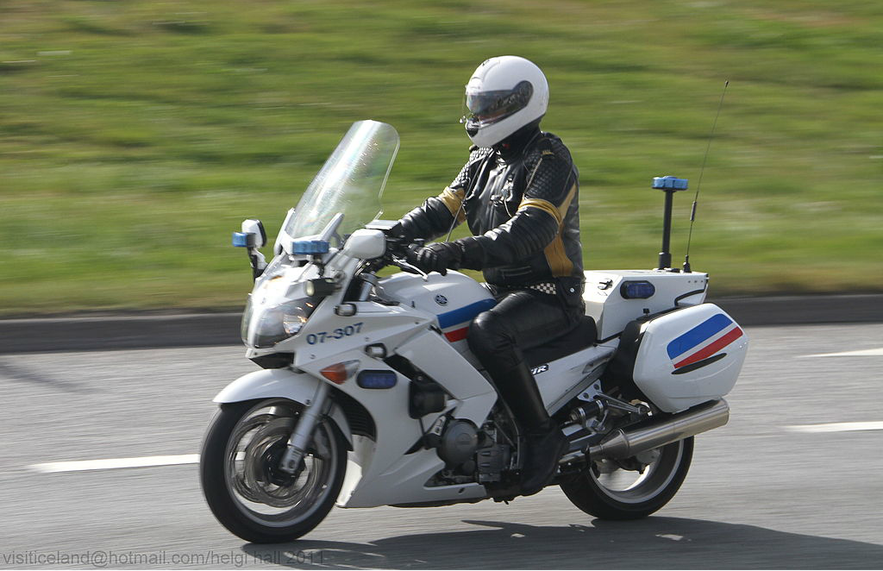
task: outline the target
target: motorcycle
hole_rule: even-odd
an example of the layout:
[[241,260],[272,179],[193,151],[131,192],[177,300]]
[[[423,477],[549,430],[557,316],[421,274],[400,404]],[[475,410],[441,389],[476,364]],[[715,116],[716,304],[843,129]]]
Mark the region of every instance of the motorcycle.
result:
[[[378,219],[382,192],[398,151],[399,139],[393,126],[373,121],[355,122],[283,223],[269,263],[259,249],[268,242],[261,222],[246,219],[233,244],[247,249],[255,281],[241,323],[247,357],[262,368],[233,381],[213,399],[220,406],[204,438],[200,460],[201,485],[212,512],[228,530],[249,542],[289,542],[315,529],[335,504],[342,508],[438,506],[489,499],[508,502],[518,496],[523,439],[518,426],[468,346],[469,322],[494,305],[494,298],[484,286],[458,271],[425,274],[408,260],[413,244],[406,243],[396,222]],[[691,464],[695,435],[725,425],[730,412],[724,397],[734,386],[747,352],[747,335],[729,315],[705,299],[709,277],[704,273],[672,269],[665,247],[658,270],[585,271],[585,317],[576,329],[525,353],[547,409],[570,441],[569,451],[560,459],[554,481],[576,507],[598,518],[626,520],[644,517],[662,508],[677,493]],[[668,241],[671,196],[687,181],[666,177],[657,179],[668,203],[664,244]],[[385,276],[388,266],[402,271]]]

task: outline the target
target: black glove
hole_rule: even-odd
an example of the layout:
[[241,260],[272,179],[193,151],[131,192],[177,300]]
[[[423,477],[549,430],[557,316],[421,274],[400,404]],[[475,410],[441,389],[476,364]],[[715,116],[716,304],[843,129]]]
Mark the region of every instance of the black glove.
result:
[[426,247],[420,248],[415,251],[413,257],[413,263],[420,269],[426,272],[436,271],[445,276],[448,268],[455,269],[459,268],[463,252],[459,244],[456,242],[451,242],[433,243]]

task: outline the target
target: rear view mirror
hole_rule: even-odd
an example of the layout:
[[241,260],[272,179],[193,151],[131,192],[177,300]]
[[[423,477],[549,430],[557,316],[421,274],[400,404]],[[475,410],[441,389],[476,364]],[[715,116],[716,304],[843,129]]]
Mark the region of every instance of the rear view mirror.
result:
[[261,221],[253,219],[246,219],[241,226],[241,232],[234,232],[232,236],[232,244],[236,247],[244,247],[248,249],[247,252],[253,272],[253,277],[255,280],[262,275],[267,265],[265,258],[258,249],[264,246],[267,242],[266,232]]
[[371,259],[379,257],[385,253],[386,245],[385,236],[382,231],[370,229],[358,229],[347,240],[343,248],[344,253],[351,256],[366,259]]
[[253,219],[246,219],[241,226],[241,232],[233,233],[233,245],[237,247],[260,248],[267,244],[267,238],[265,230],[261,221]]

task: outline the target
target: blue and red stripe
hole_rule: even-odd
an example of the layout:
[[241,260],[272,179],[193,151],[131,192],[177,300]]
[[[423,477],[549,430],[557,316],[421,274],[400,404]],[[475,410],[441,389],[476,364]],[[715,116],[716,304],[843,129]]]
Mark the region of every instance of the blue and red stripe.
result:
[[[730,318],[723,314],[717,314],[670,342],[667,347],[667,352],[676,369],[699,362],[714,355],[743,335],[743,331]],[[707,345],[700,347],[701,345],[733,325],[735,327]],[[689,355],[686,354],[698,347],[700,348]]]
[[454,326],[465,323],[465,326],[445,332],[445,337],[451,342],[459,341],[467,337],[470,322],[479,314],[490,309],[496,305],[496,301],[492,298],[488,298],[445,313],[439,314],[437,318],[441,329],[447,329]]

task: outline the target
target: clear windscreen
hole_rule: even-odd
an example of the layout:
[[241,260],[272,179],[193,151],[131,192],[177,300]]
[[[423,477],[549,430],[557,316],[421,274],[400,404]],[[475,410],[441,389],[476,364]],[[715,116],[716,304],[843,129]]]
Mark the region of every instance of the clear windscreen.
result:
[[353,124],[304,193],[295,210],[295,215],[288,220],[282,230],[290,240],[319,234],[337,213],[344,213],[344,218],[338,230],[339,235],[344,236],[372,221],[382,212],[381,198],[384,187],[399,147],[399,136],[391,125],[374,121],[361,121]]

